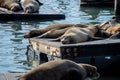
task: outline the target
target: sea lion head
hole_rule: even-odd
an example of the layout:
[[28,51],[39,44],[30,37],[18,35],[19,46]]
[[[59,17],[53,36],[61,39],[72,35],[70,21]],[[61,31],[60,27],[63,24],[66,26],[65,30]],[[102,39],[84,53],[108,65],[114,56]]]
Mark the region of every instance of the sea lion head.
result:
[[20,5],[16,3],[12,3],[14,4],[11,4],[11,9],[9,10],[16,12],[16,11],[20,11],[21,9]]
[[25,7],[25,13],[32,13],[34,9],[32,6],[29,6]]
[[81,64],[85,69],[87,73],[87,76],[85,76],[93,79],[97,79],[101,76],[100,75],[97,71],[97,67],[93,66],[94,65],[85,64]]
[[63,36],[61,39],[61,42],[64,44],[68,44],[72,43],[73,39],[72,41],[72,36],[68,35],[67,36]]

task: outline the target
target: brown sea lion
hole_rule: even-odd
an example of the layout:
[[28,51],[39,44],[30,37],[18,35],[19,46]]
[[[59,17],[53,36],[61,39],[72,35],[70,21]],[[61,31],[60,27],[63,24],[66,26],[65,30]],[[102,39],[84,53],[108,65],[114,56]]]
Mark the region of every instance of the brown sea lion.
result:
[[116,24],[115,26],[110,26],[112,27],[107,28],[106,32],[109,34],[115,34],[116,32],[120,32],[120,24]]
[[17,0],[0,0],[0,7],[2,7],[12,11],[17,11],[21,10],[21,8]]
[[[47,32],[48,31],[52,30],[56,33],[55,29],[56,30],[57,30],[61,29],[66,30],[64,29],[72,26],[84,27],[88,27],[86,25],[78,24],[53,24],[51,25],[50,25],[42,29],[36,30],[31,30],[25,34],[24,33],[24,38],[30,38],[42,35],[42,34]],[[60,32],[61,34],[61,31],[58,31],[58,34]]]
[[20,0],[20,3],[25,13],[32,13],[39,12],[39,9],[40,5],[43,5],[41,4],[40,3],[38,0]]
[[19,80],[85,80],[87,78],[98,78],[99,76],[99,72],[98,74],[97,69],[96,67],[89,64],[82,64],[78,63],[68,60],[59,60],[55,61],[51,61],[44,63],[40,65],[34,69],[25,74],[18,79]]
[[75,27],[74,26],[69,29],[61,36],[56,39],[52,40],[55,41],[60,41],[64,44],[66,44],[77,43],[86,41],[90,39],[103,39],[99,37],[95,37],[95,35],[98,31],[98,27],[96,26],[91,26],[91,25],[85,28]]
[[119,39],[120,37],[120,24],[116,24],[115,26],[112,26],[108,28],[105,32],[107,34],[109,34],[109,39]]
[[100,29],[106,31],[104,30],[108,30],[106,29],[112,26],[115,26],[116,24],[116,20],[113,16],[113,18],[100,24],[99,27]]
[[[74,27],[72,26],[70,26],[65,28],[61,29],[63,28],[59,29],[54,29],[50,30],[47,32],[37,37],[42,38],[56,38],[62,35],[69,29],[72,27]],[[85,28],[89,26],[85,25],[76,24],[76,25],[73,26],[75,27]]]
[[62,29],[54,29],[50,30],[39,36],[37,37],[42,38],[56,38],[64,34],[70,27]]

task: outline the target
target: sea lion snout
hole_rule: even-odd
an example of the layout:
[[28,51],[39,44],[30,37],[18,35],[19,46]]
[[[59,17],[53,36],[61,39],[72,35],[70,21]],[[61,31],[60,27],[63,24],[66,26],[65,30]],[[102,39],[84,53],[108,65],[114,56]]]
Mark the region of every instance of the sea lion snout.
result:
[[17,5],[11,8],[11,10],[15,12],[16,11],[22,10],[21,9],[19,5]]
[[63,36],[61,40],[62,44],[67,44],[71,43],[71,40],[70,42],[71,38],[70,36]]

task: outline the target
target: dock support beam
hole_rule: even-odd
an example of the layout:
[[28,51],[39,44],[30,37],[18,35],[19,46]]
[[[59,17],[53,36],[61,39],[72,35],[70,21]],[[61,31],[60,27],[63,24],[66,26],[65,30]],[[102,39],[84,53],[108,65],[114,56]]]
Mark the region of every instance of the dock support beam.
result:
[[114,5],[115,3],[114,7],[115,15],[117,21],[119,21],[120,17],[120,0],[115,0],[115,1]]

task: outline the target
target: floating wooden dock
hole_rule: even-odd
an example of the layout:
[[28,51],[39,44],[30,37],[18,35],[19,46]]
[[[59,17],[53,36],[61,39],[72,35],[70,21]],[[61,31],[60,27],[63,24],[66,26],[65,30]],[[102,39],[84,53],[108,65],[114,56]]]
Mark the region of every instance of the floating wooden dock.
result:
[[27,14],[22,11],[17,12],[13,12],[5,9],[4,11],[3,8],[0,8],[0,21],[8,21],[23,20],[41,20],[39,21],[43,20],[41,21],[46,20],[56,20],[65,19],[65,14],[59,13],[53,10],[49,9],[49,7],[45,6],[43,6],[39,9],[42,9],[38,12],[40,13],[31,13]]
[[102,74],[100,75],[114,76],[112,75],[119,76],[120,76],[120,62],[119,64],[120,58],[120,39],[108,39],[92,41],[85,42],[74,44],[63,44],[59,42],[52,42],[48,39],[40,38],[35,37],[37,38],[30,38],[29,40],[29,44],[27,52],[27,58],[30,63],[34,66],[36,66],[40,64],[41,63],[52,60],[63,59],[68,59],[72,60],[76,62],[87,63],[97,66],[99,71]]
[[63,14],[0,14],[0,21],[9,21],[22,20],[52,20],[65,19],[65,15]]
[[74,44],[63,44],[59,42],[52,42],[48,39],[31,38],[30,40],[29,38],[30,45],[32,45],[32,48],[37,51],[48,54],[49,55],[51,55],[65,59],[64,58],[80,57],[89,56],[105,56],[116,55],[120,55],[120,39],[109,39],[101,40],[91,41],[85,42]]

